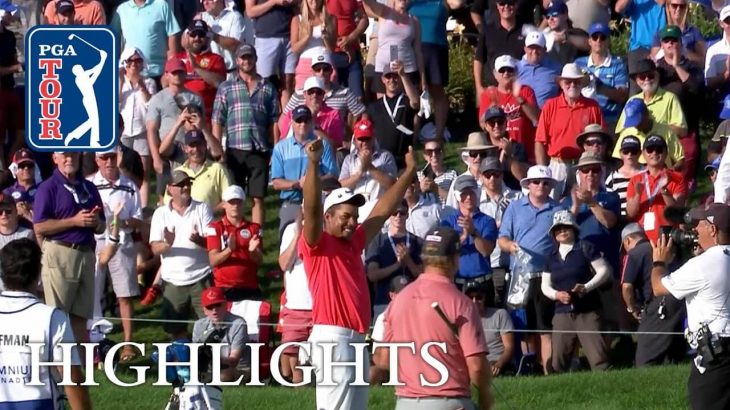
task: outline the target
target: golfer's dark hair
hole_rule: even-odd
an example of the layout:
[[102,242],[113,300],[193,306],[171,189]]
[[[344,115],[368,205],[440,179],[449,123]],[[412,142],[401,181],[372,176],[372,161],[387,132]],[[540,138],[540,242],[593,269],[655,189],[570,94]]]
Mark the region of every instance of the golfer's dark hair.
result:
[[41,252],[40,248],[35,241],[26,238],[11,241],[4,247],[0,251],[0,276],[6,289],[11,290],[29,290],[38,282],[41,270]]

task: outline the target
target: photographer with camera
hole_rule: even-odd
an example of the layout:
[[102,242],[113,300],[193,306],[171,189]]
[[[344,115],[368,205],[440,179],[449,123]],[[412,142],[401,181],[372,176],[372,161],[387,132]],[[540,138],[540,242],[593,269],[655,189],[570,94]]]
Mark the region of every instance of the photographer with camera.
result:
[[667,275],[667,265],[674,257],[672,246],[673,240],[663,233],[656,242],[652,242],[653,250],[653,265],[651,277],[653,292],[656,297],[670,294],[678,299],[686,299],[689,333],[687,339],[691,346],[697,348],[697,353],[688,382],[688,391],[690,406],[694,409],[725,409],[730,407],[730,275],[730,206],[718,203],[710,205],[707,209],[694,208],[689,215],[694,223],[702,253],[692,258],[671,274]]

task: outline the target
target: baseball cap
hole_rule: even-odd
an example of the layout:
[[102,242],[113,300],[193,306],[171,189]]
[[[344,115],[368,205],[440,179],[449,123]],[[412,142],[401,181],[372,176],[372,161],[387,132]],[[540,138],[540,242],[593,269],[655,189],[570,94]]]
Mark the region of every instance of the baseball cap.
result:
[[204,290],[201,294],[201,306],[206,307],[213,305],[226,302],[225,294],[222,288],[216,287],[211,287]]
[[30,150],[26,148],[21,148],[13,155],[12,162],[13,164],[20,165],[21,163],[28,162],[35,163],[33,156]]
[[548,6],[545,11],[545,15],[550,15],[554,13],[558,13],[560,14],[567,13],[568,11],[568,7],[563,1],[557,0],[551,2]]
[[182,184],[191,182],[194,178],[190,177],[187,173],[181,170],[176,170],[172,172],[170,181],[168,185],[174,186],[178,186]]
[[70,0],[59,0],[55,2],[56,13],[63,14],[67,13],[71,11],[75,11],[75,7],[74,3]]
[[374,127],[371,121],[366,119],[362,119],[356,123],[355,122],[353,133],[355,139],[366,138],[372,138],[374,134]]
[[667,146],[666,142],[663,137],[660,136],[655,134],[651,134],[645,141],[643,145],[643,149],[646,149],[652,147],[667,148]]
[[633,222],[628,224],[622,229],[621,234],[621,240],[622,242],[630,235],[638,233],[644,234],[644,231],[642,227],[637,223]]
[[640,124],[644,114],[647,112],[647,107],[643,100],[639,98],[636,98],[629,100],[624,108],[624,114],[625,118],[624,123],[624,127],[628,128],[631,127],[635,127]]
[[229,185],[224,191],[222,195],[222,200],[226,202],[237,199],[245,202],[246,197],[245,193],[242,187],[235,185]]
[[312,117],[312,113],[310,109],[305,105],[300,105],[295,108],[292,112],[292,120],[297,122],[303,119],[309,121]]
[[343,204],[351,204],[359,207],[365,204],[366,200],[364,196],[360,194],[355,194],[350,188],[342,187],[333,190],[325,199],[323,207],[326,213],[332,206]]
[[639,139],[635,136],[631,135],[623,138],[621,142],[620,148],[621,150],[634,148],[640,150],[641,148],[641,143]]
[[389,288],[390,292],[397,293],[399,292],[409,284],[412,283],[408,276],[404,275],[395,275],[390,281]]
[[673,38],[681,40],[682,35],[681,31],[678,26],[674,25],[668,25],[660,30],[659,35],[661,40],[668,38]]
[[205,137],[203,132],[197,129],[193,129],[185,133],[184,138],[184,144],[189,145],[200,143],[205,143]]
[[165,72],[169,73],[173,73],[177,71],[183,71],[187,72],[187,69],[185,65],[181,59],[176,57],[171,57],[173,58],[168,59],[165,65]]
[[95,155],[97,157],[103,157],[108,155],[117,154],[117,150],[116,147],[112,147],[112,148],[102,151],[96,152]]
[[720,155],[711,162],[706,165],[705,164],[704,170],[707,171],[713,170],[717,171],[719,168],[722,157]]
[[440,226],[429,231],[425,234],[422,250],[422,256],[432,256],[436,257],[445,256],[452,256],[458,254],[460,250],[460,238],[458,233],[453,228],[444,226]]
[[325,86],[324,81],[322,78],[315,76],[311,76],[305,80],[303,87],[303,91],[308,91],[312,89],[317,88],[323,90],[325,90]]
[[720,118],[724,120],[730,119],[730,94],[729,94],[724,97],[722,110],[720,114]]
[[256,55],[257,57],[256,50],[252,45],[243,43],[239,46],[237,50],[236,55],[238,57],[253,56],[255,59]]
[[206,35],[209,31],[209,27],[207,23],[203,20],[201,19],[197,19],[192,21],[190,25],[188,27],[188,32],[190,33],[197,32],[201,32]]
[[484,112],[483,116],[483,120],[486,121],[496,118],[506,118],[506,114],[502,108],[498,106],[494,105],[492,105]]
[[516,68],[516,63],[514,59],[510,56],[508,55],[504,55],[500,56],[495,59],[494,68],[497,72],[503,68],[508,67],[514,69]]
[[525,46],[527,47],[534,46],[538,46],[542,48],[546,48],[546,40],[542,32],[538,31],[531,31],[526,35],[525,40]]
[[706,220],[710,223],[716,226],[717,229],[726,233],[730,233],[730,206],[722,203],[714,203],[709,205],[706,209],[702,207],[698,207],[691,210],[689,214],[692,221],[695,225],[702,220]]
[[723,7],[720,12],[719,19],[721,21],[723,21],[729,17],[730,17],[730,5]]
[[5,208],[11,207],[14,208],[16,204],[15,200],[11,195],[3,194],[0,193],[0,207]]
[[313,57],[311,61],[311,67],[313,67],[318,64],[322,64],[323,63],[332,66],[331,55],[328,51],[323,51]]
[[466,190],[478,190],[478,184],[476,180],[473,176],[469,175],[459,175],[454,182],[454,191],[460,193]]
[[500,163],[497,157],[490,156],[483,159],[480,164],[479,170],[483,173],[489,171],[503,171],[502,165]]
[[600,34],[602,34],[608,37],[610,35],[610,31],[607,25],[600,22],[596,22],[591,25],[588,30],[589,35]]

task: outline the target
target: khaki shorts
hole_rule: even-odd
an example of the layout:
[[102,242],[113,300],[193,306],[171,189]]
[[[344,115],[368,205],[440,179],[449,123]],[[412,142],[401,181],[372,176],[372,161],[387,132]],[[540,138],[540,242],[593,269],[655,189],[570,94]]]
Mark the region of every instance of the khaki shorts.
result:
[[[164,283],[163,298],[161,309],[161,313],[163,320],[171,320],[178,321],[189,320],[191,315],[191,307],[196,315],[196,319],[203,318],[204,314],[200,299],[203,290],[212,286],[212,275],[209,275],[199,281],[190,285],[182,286],[178,286],[168,283]],[[162,326],[166,332],[172,334],[185,330],[189,326],[185,323],[166,323]]]
[[95,262],[95,255],[93,251],[79,251],[45,240],[42,245],[42,279],[46,304],[56,307],[66,312],[87,319],[92,319],[93,313]]

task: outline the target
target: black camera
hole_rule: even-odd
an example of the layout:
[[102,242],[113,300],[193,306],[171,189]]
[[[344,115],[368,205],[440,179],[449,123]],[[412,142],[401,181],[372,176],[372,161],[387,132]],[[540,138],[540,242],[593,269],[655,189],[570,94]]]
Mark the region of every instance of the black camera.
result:
[[672,240],[673,244],[681,248],[692,248],[697,245],[697,241],[698,237],[696,231],[691,228],[689,229],[677,228],[670,226],[661,226],[660,229],[660,235],[666,236]]
[[713,340],[712,334],[707,324],[703,323],[696,333],[698,346],[697,350],[700,356],[702,356],[702,360],[704,364],[714,364],[718,359],[718,355],[725,353],[724,347],[718,339]]

